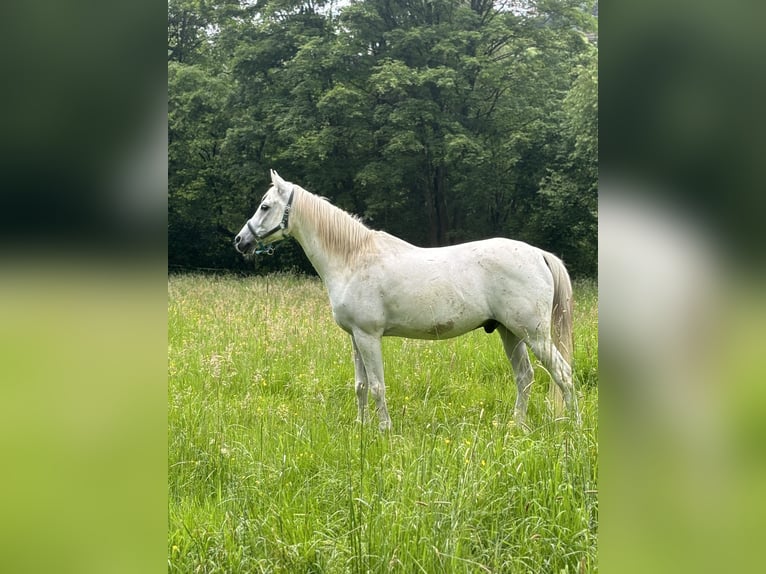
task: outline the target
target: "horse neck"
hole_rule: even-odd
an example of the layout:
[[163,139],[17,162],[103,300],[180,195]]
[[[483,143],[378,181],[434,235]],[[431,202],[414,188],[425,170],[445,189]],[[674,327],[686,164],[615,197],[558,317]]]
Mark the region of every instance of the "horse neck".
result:
[[326,280],[330,279],[335,275],[341,274],[372,248],[372,232],[352,216],[317,196],[296,186],[297,191],[292,214],[293,221],[291,233],[301,245],[312,264],[321,277]]

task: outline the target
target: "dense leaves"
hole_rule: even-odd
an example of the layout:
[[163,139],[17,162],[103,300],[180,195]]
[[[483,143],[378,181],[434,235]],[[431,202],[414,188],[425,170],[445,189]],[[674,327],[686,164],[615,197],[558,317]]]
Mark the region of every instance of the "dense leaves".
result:
[[[170,0],[168,30],[169,86],[169,256],[170,266],[253,268],[234,254],[230,239],[250,215],[267,186],[269,168],[365,218],[370,227],[384,229],[420,245],[439,245],[499,235],[522,239],[562,255],[575,275],[596,273],[597,119],[597,48],[585,35],[595,32],[592,3],[569,0],[359,0],[342,3],[304,0]],[[257,262],[262,270],[291,266],[309,269],[297,246],[287,243],[274,257]]]

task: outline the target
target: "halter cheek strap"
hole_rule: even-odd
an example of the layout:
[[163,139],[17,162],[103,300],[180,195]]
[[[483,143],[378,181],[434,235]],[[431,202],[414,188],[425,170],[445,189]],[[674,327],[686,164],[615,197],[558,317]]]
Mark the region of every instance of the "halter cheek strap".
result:
[[[282,218],[279,224],[261,236],[258,235],[252,225],[250,220],[248,220],[246,225],[250,231],[257,240],[262,240],[267,238],[281,230],[285,230],[287,229],[294,196],[294,188],[293,188],[286,204]],[[288,233],[285,231],[285,236]]]

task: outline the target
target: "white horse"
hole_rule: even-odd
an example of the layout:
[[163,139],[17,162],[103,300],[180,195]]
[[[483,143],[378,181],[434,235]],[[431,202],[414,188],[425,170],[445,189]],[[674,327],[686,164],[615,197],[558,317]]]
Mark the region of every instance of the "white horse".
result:
[[[419,248],[385,232],[370,230],[358,219],[295,184],[286,182],[272,169],[272,184],[257,209],[233,241],[237,250],[246,255],[270,250],[268,245],[292,235],[299,242],[327,288],[335,322],[352,337],[359,421],[364,422],[368,388],[376,404],[382,431],[392,428],[386,404],[381,341],[383,335],[427,339],[448,339],[482,327],[489,333],[497,329],[515,374],[518,392],[513,413],[518,425],[525,425],[528,396],[534,374],[527,350],[528,345],[547,370],[560,392],[567,407],[579,421],[572,379],[572,290],[569,276],[560,258],[522,242],[498,238],[439,248]],[[560,410],[560,396],[553,402]]]

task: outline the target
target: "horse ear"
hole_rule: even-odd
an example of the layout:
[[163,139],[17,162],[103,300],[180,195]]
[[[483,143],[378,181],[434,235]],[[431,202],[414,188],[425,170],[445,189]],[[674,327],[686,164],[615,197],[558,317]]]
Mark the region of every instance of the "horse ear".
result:
[[280,192],[285,192],[287,187],[287,183],[282,179],[276,171],[272,169],[270,172],[272,180],[273,185],[277,187]]

